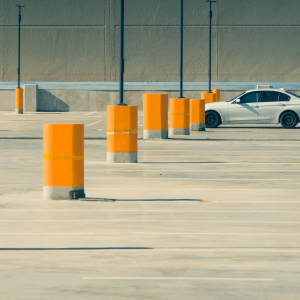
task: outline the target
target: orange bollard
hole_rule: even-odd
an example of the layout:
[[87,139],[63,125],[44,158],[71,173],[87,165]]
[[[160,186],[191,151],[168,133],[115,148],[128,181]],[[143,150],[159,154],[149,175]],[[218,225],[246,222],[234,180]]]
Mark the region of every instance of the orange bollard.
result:
[[213,89],[213,92],[216,96],[216,102],[220,102],[220,89]]
[[44,199],[72,199],[85,198],[84,187],[84,124],[43,124],[43,189]]
[[190,114],[189,116],[190,110],[190,99],[188,98],[171,98],[170,101],[170,111],[169,115],[170,117],[169,127],[169,131],[170,135],[189,135],[190,133]]
[[138,123],[138,106],[107,106],[107,163],[137,163],[137,151],[138,129],[137,131]]
[[203,99],[191,99],[190,102],[190,129],[193,131],[205,131],[205,100]]
[[15,112],[18,114],[23,114],[23,89],[21,88],[16,88],[15,91]]
[[143,94],[143,139],[168,139],[168,94]]
[[216,94],[212,93],[201,93],[201,99],[204,99],[205,100],[205,104],[212,103],[212,102],[216,102]]

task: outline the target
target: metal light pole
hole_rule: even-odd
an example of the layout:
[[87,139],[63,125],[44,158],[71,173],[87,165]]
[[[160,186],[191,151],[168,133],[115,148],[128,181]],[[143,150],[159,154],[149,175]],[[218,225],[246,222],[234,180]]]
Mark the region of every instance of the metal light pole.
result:
[[180,97],[178,98],[184,98],[183,95],[183,0],[181,0],[180,17],[180,68],[179,72],[180,74]]
[[119,90],[119,104],[117,105],[127,105],[123,103],[123,99],[124,81],[124,0],[120,0],[120,71]]
[[18,26],[18,88],[20,88],[20,36],[21,14],[21,8],[26,6],[17,5],[16,7],[20,8],[19,9]]
[[211,29],[212,13],[211,6],[212,2],[218,2],[213,0],[212,0],[208,0],[204,2],[208,2],[210,3],[209,20],[209,93],[211,93]]

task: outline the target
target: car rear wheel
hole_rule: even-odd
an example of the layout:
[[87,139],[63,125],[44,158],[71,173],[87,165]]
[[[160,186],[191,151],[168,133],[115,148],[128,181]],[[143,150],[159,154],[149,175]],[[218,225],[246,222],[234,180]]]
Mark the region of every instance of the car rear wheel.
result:
[[294,128],[298,123],[298,118],[296,114],[292,112],[285,112],[281,117],[281,119],[280,119],[282,127],[287,128]]
[[219,114],[213,111],[209,111],[205,113],[205,123],[207,128],[214,128],[218,127],[221,123],[221,120]]

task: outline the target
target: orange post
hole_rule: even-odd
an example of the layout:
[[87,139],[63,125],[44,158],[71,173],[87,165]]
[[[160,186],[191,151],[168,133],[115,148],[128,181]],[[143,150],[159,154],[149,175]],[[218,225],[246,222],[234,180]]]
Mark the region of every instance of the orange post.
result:
[[21,88],[16,88],[15,91],[15,112],[18,114],[23,114],[23,89]]
[[144,139],[168,139],[168,94],[143,94],[143,135]]
[[169,119],[170,117],[169,126],[169,131],[170,135],[189,135],[190,133],[190,99],[188,98],[171,98],[170,101],[170,108]]
[[220,89],[213,89],[213,92],[216,96],[216,102],[220,102]]
[[107,106],[107,162],[112,163],[137,163],[137,151],[138,129],[138,106]]
[[76,199],[85,197],[84,188],[84,124],[44,124],[43,129],[43,185],[44,199]]
[[201,93],[201,99],[204,99],[205,100],[205,104],[212,103],[212,102],[216,102],[216,94],[212,93]]
[[190,102],[190,129],[193,131],[205,131],[205,100],[203,99],[191,99]]

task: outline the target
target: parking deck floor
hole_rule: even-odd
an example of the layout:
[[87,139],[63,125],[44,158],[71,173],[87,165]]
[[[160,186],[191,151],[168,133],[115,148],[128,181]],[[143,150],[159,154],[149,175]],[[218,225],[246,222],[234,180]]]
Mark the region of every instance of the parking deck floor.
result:
[[[300,162],[300,126],[290,131],[279,126],[223,126],[203,132],[191,132],[191,136],[180,136],[166,140],[150,141],[142,140],[142,114],[139,115],[139,148],[137,164],[106,164],[106,112],[50,113],[36,113],[16,115],[10,112],[0,112],[0,287],[2,299],[214,299],[286,299],[300,299],[300,204],[299,200]],[[42,123],[85,123],[85,190],[88,201],[47,201],[42,199]]]

